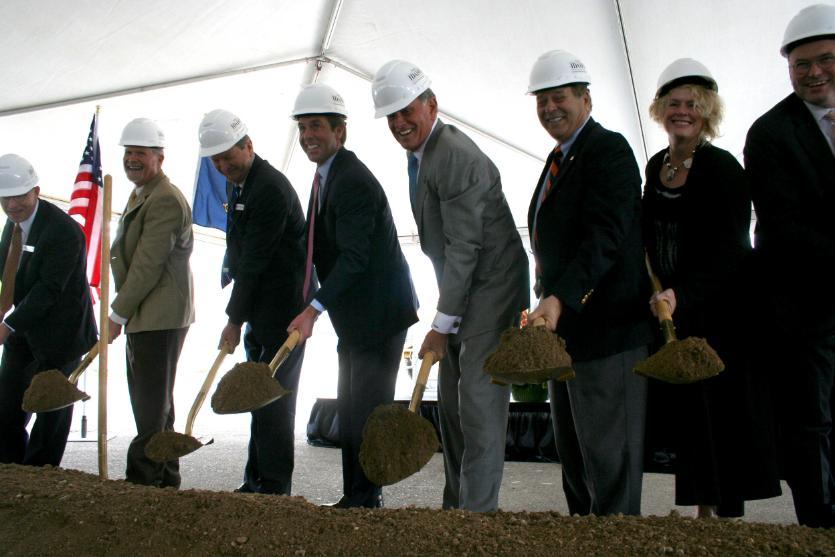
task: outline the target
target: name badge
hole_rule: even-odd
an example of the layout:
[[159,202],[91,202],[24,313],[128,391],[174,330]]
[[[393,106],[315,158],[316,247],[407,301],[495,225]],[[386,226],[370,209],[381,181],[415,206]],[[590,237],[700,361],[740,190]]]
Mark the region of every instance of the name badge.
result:
[[34,253],[35,249],[35,246],[29,245],[24,244],[23,246],[22,244],[22,251],[25,252]]
[[236,205],[235,203],[235,211],[243,211],[245,207],[245,205],[241,203],[237,203]]

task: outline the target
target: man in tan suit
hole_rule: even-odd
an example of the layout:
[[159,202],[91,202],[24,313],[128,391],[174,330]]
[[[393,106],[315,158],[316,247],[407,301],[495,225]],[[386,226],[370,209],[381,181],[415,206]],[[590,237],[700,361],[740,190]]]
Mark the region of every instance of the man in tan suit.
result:
[[151,119],[137,118],[126,125],[119,144],[125,147],[123,162],[127,177],[135,186],[121,219],[116,237],[111,249],[113,277],[117,294],[111,306],[109,343],[118,337],[124,327],[127,334],[126,355],[128,387],[137,430],[127,454],[126,481],[139,484],[178,488],[180,484],[178,460],[158,464],[145,457],[145,445],[154,433],[173,429],[174,419],[173,391],[177,362],[190,324],[194,321],[193,286],[189,260],[193,248],[192,215],[189,205],[179,189],[172,185],[160,168],[164,158],[164,134]]

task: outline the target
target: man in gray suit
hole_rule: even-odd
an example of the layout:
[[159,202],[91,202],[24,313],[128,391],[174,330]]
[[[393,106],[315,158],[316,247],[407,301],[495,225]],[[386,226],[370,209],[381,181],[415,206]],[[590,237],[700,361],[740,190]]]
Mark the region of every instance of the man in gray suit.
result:
[[487,355],[495,349],[502,331],[515,323],[529,300],[528,261],[502,189],[499,172],[489,158],[460,130],[437,119],[438,105],[427,76],[412,63],[393,59],[377,72],[372,87],[377,118],[385,115],[395,140],[407,151],[411,204],[423,250],[433,263],[439,290],[437,313],[419,351],[420,358],[431,350],[440,361],[438,401],[446,480],[442,507],[484,512],[496,510],[503,469],[509,394],[509,387],[492,384],[482,368]]

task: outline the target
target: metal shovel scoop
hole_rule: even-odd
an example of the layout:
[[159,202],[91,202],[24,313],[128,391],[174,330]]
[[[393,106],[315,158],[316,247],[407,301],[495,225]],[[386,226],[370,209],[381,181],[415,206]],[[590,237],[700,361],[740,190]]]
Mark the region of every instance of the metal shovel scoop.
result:
[[565,381],[575,377],[571,356],[566,352],[564,340],[547,329],[543,318],[537,318],[530,327],[511,327],[503,332],[497,349],[486,359],[484,369],[491,377],[492,383],[517,385],[530,384],[540,384],[548,380]]
[[211,405],[215,413],[226,414],[251,412],[269,404],[290,393],[274,379],[275,372],[284,363],[298,343],[300,336],[299,330],[293,330],[279,349],[269,365],[257,362],[247,362],[237,364],[221,378],[211,400]]
[[[660,350],[645,360],[637,363],[634,369],[635,373],[667,382],[678,384],[691,383],[718,375],[726,367],[718,355],[705,339],[696,337],[689,337],[683,340],[677,340],[669,304],[664,301],[657,301],[654,305],[665,343]],[[651,281],[654,293],[658,294],[663,290],[659,280],[653,271],[648,256],[645,259],[648,274]]]
[[162,431],[153,435],[145,447],[145,453],[148,458],[156,462],[164,462],[176,459],[191,453],[202,447],[213,442],[211,438],[204,443],[191,435],[196,417],[202,406],[219,368],[225,358],[233,350],[225,343],[220,350],[201,387],[187,417],[186,428],[183,434],[173,431]]
[[77,382],[80,376],[97,356],[99,352],[99,344],[97,343],[82,360],[77,368],[67,378],[57,369],[46,370],[35,375],[24,394],[22,405],[23,410],[27,412],[47,412],[61,409],[72,405],[76,402],[90,400],[90,396],[76,387]]
[[359,454],[360,463],[369,480],[379,486],[394,484],[417,472],[428,462],[439,447],[437,435],[431,422],[417,414],[426,386],[430,370],[435,361],[435,353],[425,352],[408,409],[401,404],[388,404],[379,406],[371,413],[363,429],[363,439]]

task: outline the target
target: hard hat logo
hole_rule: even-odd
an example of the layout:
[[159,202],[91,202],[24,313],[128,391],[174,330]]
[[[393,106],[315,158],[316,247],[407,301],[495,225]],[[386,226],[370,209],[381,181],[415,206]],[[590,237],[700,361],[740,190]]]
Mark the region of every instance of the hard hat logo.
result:
[[423,77],[423,72],[418,68],[413,68],[411,72],[410,72],[408,76],[410,80],[414,82]]

